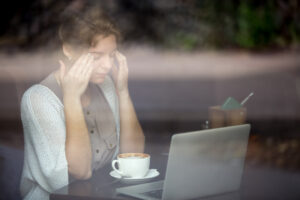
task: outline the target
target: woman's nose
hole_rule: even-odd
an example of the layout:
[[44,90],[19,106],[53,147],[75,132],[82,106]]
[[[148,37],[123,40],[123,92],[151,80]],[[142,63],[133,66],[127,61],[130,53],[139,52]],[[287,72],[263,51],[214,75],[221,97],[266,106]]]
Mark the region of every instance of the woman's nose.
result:
[[101,59],[95,61],[94,64],[95,70],[101,70],[105,69],[106,70],[110,70],[111,66],[112,68],[112,63],[109,58],[109,56],[104,56],[106,57],[102,57]]
[[101,63],[101,66],[104,68],[109,70],[112,66],[112,61],[110,57],[111,56],[106,56],[104,57],[103,58],[103,59]]

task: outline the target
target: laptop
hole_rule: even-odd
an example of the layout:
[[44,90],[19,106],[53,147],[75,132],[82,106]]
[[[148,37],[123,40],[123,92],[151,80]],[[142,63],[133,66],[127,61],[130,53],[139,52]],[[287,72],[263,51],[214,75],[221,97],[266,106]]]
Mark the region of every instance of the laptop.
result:
[[117,188],[115,193],[134,197],[140,199],[190,199],[197,198],[225,193],[239,190],[240,185],[243,172],[245,156],[246,155],[250,126],[249,124],[233,126],[175,134],[172,136],[167,165],[165,180]]

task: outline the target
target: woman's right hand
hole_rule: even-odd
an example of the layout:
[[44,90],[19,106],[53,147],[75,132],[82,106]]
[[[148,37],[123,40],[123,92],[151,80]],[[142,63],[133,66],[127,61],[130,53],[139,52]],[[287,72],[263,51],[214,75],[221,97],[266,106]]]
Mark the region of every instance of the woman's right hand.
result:
[[71,96],[76,98],[81,96],[84,92],[86,89],[90,79],[93,69],[93,65],[91,64],[93,61],[93,57],[91,54],[87,53],[79,57],[77,60],[69,70],[68,71],[65,65],[61,60],[59,61],[60,65],[60,69],[59,74],[60,83],[64,96],[66,95]]

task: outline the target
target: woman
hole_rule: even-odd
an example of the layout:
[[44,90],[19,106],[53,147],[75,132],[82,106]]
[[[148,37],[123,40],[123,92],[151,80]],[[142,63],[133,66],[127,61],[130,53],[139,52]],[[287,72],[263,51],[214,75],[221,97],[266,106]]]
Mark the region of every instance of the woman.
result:
[[74,179],[89,179],[94,171],[99,169],[110,162],[120,152],[144,152],[144,135],[136,115],[128,90],[128,71],[126,59],[117,49],[117,41],[119,37],[119,32],[108,18],[96,9],[86,9],[78,13],[68,10],[64,15],[64,19],[59,30],[59,35],[62,42],[62,48],[65,60],[59,60],[60,68],[51,74],[39,84],[34,85],[23,94],[21,105],[21,114],[25,137],[25,155],[23,171],[21,182],[21,192],[24,199],[49,199],[49,193],[66,185]]

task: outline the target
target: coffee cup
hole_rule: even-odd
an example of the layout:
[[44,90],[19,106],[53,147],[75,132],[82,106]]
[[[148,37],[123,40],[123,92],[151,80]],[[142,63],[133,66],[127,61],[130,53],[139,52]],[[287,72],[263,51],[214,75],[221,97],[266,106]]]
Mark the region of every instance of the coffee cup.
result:
[[[148,173],[150,164],[150,156],[149,154],[139,153],[122,153],[124,154],[120,154],[117,156],[117,160],[113,160],[112,163],[112,167],[116,173],[117,172],[120,175],[124,177],[137,178],[141,178],[145,176]],[[118,163],[118,169],[115,167],[116,163]]]

